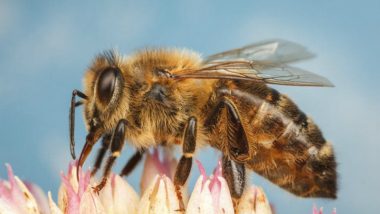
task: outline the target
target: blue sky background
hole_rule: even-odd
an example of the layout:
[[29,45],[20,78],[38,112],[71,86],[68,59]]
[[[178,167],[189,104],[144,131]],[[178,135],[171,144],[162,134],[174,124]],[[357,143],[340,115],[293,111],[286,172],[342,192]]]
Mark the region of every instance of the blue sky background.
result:
[[[59,172],[66,169],[70,157],[68,143],[68,117],[70,94],[73,89],[82,89],[82,77],[93,56],[103,50],[116,47],[123,53],[128,54],[139,48],[150,46],[188,47],[206,55],[254,42],[275,38],[282,38],[303,44],[319,56],[314,59],[297,65],[327,77],[335,84],[336,88],[315,88],[275,87],[293,98],[296,103],[319,124],[325,135],[334,145],[339,166],[339,191],[337,201],[297,198],[253,174],[252,181],[263,186],[279,213],[311,213],[311,207],[314,202],[329,211],[336,206],[339,213],[377,213],[380,207],[380,174],[379,170],[380,132],[379,62],[380,44],[380,1],[349,1],[345,0],[305,1],[207,1],[119,1],[95,4],[90,1],[23,1],[0,0],[0,163],[10,162],[19,176],[39,184],[46,191],[51,190],[56,193],[60,182]],[[218,154],[209,150],[200,153],[198,158],[202,160],[210,172],[217,162]],[[81,116],[77,113],[77,152],[81,148],[85,133]],[[118,172],[133,150],[127,146],[115,169]],[[135,186],[139,184],[140,169],[127,179]],[[191,181],[192,185],[199,173],[194,169]],[[0,176],[4,178],[6,169],[2,166]]]

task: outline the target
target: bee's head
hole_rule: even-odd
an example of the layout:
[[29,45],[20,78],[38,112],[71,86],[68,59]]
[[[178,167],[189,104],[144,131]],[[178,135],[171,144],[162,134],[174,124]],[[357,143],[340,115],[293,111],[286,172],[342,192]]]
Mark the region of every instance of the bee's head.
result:
[[78,96],[84,99],[84,100],[78,102],[84,104],[84,113],[85,123],[87,127],[88,133],[86,137],[86,142],[83,148],[80,156],[78,165],[82,166],[92,148],[92,145],[102,136],[110,135],[119,121],[124,121],[125,115],[128,111],[129,105],[129,91],[124,89],[126,84],[124,74],[128,71],[127,66],[123,66],[123,62],[114,51],[109,51],[98,56],[87,71],[84,77],[84,93],[74,90],[72,96],[70,112],[70,146],[72,157],[75,158],[75,154],[74,147],[75,147],[74,134],[75,108],[77,104],[74,97]]
[[128,90],[124,90],[125,82],[123,75],[123,69],[125,69],[119,56],[113,51],[109,51],[97,56],[85,75],[84,80],[85,93],[88,97],[85,103],[84,112],[85,121],[88,131],[93,128],[102,129],[102,132],[110,132],[116,125],[119,120],[124,118],[126,113],[128,110]]

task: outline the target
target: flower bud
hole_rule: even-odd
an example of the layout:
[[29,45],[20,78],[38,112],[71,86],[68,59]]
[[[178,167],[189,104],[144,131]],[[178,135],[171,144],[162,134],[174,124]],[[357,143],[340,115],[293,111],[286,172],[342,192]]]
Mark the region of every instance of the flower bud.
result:
[[14,176],[11,166],[7,163],[6,165],[8,173],[8,181],[4,180],[0,180],[0,213],[20,213],[37,214],[41,213],[39,207],[35,198],[24,183],[16,176]]

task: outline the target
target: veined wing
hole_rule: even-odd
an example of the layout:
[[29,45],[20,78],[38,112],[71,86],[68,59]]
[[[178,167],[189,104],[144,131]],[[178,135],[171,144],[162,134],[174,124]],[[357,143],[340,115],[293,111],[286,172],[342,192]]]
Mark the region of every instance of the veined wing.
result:
[[204,61],[205,64],[216,62],[226,61],[245,60],[251,60],[260,61],[277,64],[284,64],[312,58],[315,55],[310,52],[303,46],[299,44],[284,40],[279,39],[256,43],[239,48],[223,52],[208,56]]
[[178,79],[190,78],[199,79],[222,79],[243,80],[260,82],[272,84],[300,86],[318,86],[333,87],[334,85],[326,78],[308,71],[295,67],[290,66],[283,64],[276,64],[259,61],[254,61],[243,60],[239,61],[230,61],[210,62],[200,69],[189,69],[175,72],[171,77]]

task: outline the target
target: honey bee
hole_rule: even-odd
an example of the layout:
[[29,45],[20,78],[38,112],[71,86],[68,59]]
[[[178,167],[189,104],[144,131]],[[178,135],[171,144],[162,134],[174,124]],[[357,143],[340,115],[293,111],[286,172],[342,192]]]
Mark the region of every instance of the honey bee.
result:
[[[121,175],[128,175],[143,156],[143,151],[149,147],[182,145],[182,154],[174,178],[174,183],[178,190],[188,179],[196,149],[208,145],[221,151],[223,173],[234,199],[239,199],[243,192],[246,180],[246,169],[251,170],[268,179],[273,183],[298,196],[305,197],[313,197],[336,198],[337,184],[336,162],[331,144],[326,141],[317,125],[298,108],[296,104],[285,95],[266,85],[271,84],[298,86],[333,86],[331,82],[325,78],[302,69],[290,66],[287,64],[313,57],[311,53],[301,45],[283,40],[272,40],[242,47],[202,58],[194,51],[175,49],[145,49],[125,58],[114,51],[107,51],[97,56],[84,75],[84,92],[73,90],[70,111],[70,130],[71,154],[75,160],[74,125],[75,107],[84,104],[84,117],[88,132],[85,143],[79,158],[79,166],[83,165],[94,144],[102,137],[102,145],[97,156],[92,173],[95,174],[100,167],[105,154],[109,151],[109,156],[105,166],[101,183],[93,189],[98,192],[105,184],[109,174],[126,141],[136,147],[137,151],[122,170]],[[82,100],[76,101],[78,95]]]

